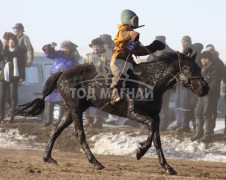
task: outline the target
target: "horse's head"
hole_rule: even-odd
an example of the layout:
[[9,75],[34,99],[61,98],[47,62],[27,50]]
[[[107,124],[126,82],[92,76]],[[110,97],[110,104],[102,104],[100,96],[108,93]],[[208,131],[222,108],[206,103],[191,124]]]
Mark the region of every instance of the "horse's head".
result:
[[178,63],[179,71],[178,73],[177,80],[184,86],[191,89],[194,93],[201,97],[202,96],[206,95],[208,93],[209,87],[201,75],[201,70],[195,61],[196,57],[196,54],[190,57],[191,56],[186,56],[178,52],[177,51]]

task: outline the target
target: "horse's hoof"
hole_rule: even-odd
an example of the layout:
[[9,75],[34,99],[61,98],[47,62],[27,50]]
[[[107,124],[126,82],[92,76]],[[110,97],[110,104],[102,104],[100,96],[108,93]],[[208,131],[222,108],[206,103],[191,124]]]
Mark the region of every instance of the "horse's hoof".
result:
[[140,160],[142,158],[143,154],[144,153],[142,153],[140,148],[138,148],[136,152],[136,156],[137,160]]
[[95,164],[94,166],[96,170],[100,170],[106,168],[100,163]]
[[43,159],[45,163],[53,164],[58,165],[57,161],[55,160],[51,157],[50,158],[44,157]]
[[166,168],[166,173],[170,175],[174,175],[178,173],[171,167],[167,169]]

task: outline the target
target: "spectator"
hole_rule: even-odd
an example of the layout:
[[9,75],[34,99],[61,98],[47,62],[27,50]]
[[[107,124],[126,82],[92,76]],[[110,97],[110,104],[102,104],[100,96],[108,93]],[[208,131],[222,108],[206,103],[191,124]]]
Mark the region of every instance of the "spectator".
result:
[[90,45],[88,46],[91,47],[93,51],[91,53],[87,53],[85,57],[85,63],[88,64],[93,64],[96,68],[98,71],[100,67],[106,67],[107,65],[107,60],[105,52],[106,52],[105,48],[104,47],[104,43],[101,38],[95,38],[97,39],[93,39]]
[[[93,50],[91,53],[87,53],[85,57],[85,63],[89,64],[93,64],[96,68],[97,72],[104,71],[108,71],[110,70],[109,65],[110,59],[112,55],[112,51],[107,48],[109,47],[104,47],[104,45],[109,44],[109,36],[103,35],[102,34],[99,38],[93,39],[90,45],[89,45],[92,49]],[[107,114],[105,113],[104,113],[93,107],[90,107],[86,112],[87,116],[84,122],[84,126],[91,126],[97,128],[102,128],[102,124],[104,121],[105,120],[100,118],[100,116],[97,120],[98,115],[102,114],[103,116]],[[101,39],[104,38],[104,41]],[[110,43],[111,45],[111,40]]]
[[17,38],[13,35],[8,36],[7,35],[7,33],[4,34],[5,38],[7,36],[7,37],[7,43],[5,43],[5,46],[2,54],[0,58],[1,64],[4,64],[3,65],[0,69],[0,81],[1,85],[0,98],[0,102],[1,106],[0,107],[0,122],[3,122],[5,117],[5,110],[6,100],[7,98],[9,99],[11,108],[10,117],[9,123],[13,122],[14,118],[14,116],[12,113],[15,109],[18,102],[18,86],[19,82],[22,77],[21,76],[24,72],[25,70],[21,62],[18,45]]
[[32,64],[34,57],[34,51],[32,45],[28,36],[24,34],[24,27],[21,23],[17,23],[13,28],[14,35],[16,36],[18,41],[19,49],[20,50],[22,55],[22,59],[24,63],[24,65],[29,66]]
[[0,55],[3,51],[3,44],[1,40],[0,41]]
[[193,45],[192,43],[193,54],[196,53],[196,62],[199,66],[201,68],[202,67],[201,58],[200,58],[202,50],[203,50],[203,45],[200,43],[194,43]]
[[[61,43],[61,50],[56,51],[55,48],[56,43],[51,45],[49,44],[44,46],[43,49],[44,52],[47,57],[54,60],[54,62],[50,70],[50,74],[61,72],[65,71],[70,68],[77,65],[79,61],[80,56],[77,50],[77,46],[73,43],[70,41],[65,41]],[[47,116],[47,121],[44,125],[49,126],[52,124],[53,120],[53,115],[54,107],[57,103],[60,107],[59,112],[59,119],[58,123],[61,119],[63,114],[63,111],[61,105],[61,97],[58,91],[54,90],[50,95],[45,98],[46,102]]]
[[[186,88],[179,84],[176,87],[176,98],[175,109],[176,125],[175,125],[170,128],[171,130],[175,130],[179,132],[186,132],[190,131],[189,121],[194,119],[194,108],[191,106],[194,106],[195,96],[190,90]],[[192,55],[193,53],[192,46],[192,42],[190,36],[186,36],[183,36],[181,41],[182,47],[182,53],[188,55]]]
[[[211,52],[207,51],[204,51],[201,55],[201,61],[203,66],[202,71],[202,75],[207,83],[208,83],[210,89],[207,95],[198,98],[198,102],[195,109],[196,129],[196,134],[190,139],[193,141],[198,140],[201,142],[207,143],[211,141],[211,136],[213,132],[212,133],[211,121],[213,121],[212,115],[216,105],[216,103],[218,99],[216,92],[218,92],[220,88],[220,82],[221,82],[220,78],[220,74],[218,68],[214,62],[214,58]],[[203,131],[203,125],[205,129]]]
[[[224,80],[223,81],[225,85],[226,83],[226,70],[225,66],[223,62],[219,57],[219,53],[215,50],[215,48],[212,44],[209,44],[206,46],[206,50],[211,52],[213,56],[213,60],[214,60],[213,62],[215,63],[217,68],[218,68],[220,75],[220,81]],[[217,106],[219,98],[220,98],[220,89],[219,89],[215,92],[217,100],[217,101],[213,101],[217,104],[215,104],[212,116],[213,120],[211,121],[212,125],[211,123],[211,129],[213,130],[211,130],[214,134],[214,129],[216,125],[217,111]]]

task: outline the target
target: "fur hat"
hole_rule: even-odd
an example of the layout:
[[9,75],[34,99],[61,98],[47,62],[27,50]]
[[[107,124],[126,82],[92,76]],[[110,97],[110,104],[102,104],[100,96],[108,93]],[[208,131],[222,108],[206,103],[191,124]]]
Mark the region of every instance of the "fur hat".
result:
[[24,26],[20,23],[16,23],[14,27],[11,28],[15,29],[22,30],[23,33],[24,31]]
[[186,40],[187,41],[192,42],[191,37],[187,35],[186,35],[182,37],[182,40]]
[[66,40],[67,41],[63,41],[61,44],[61,48],[68,48],[72,51],[70,52],[74,52],[78,46],[70,41]]
[[111,46],[112,48],[114,45],[114,41],[112,40],[112,36],[107,34],[104,34],[100,35],[100,37],[104,44],[107,44]]
[[123,10],[121,14],[121,22],[130,26],[135,29],[136,28],[138,28],[143,26],[145,25],[139,26],[139,19],[135,12],[134,12],[130,10],[126,9],[127,10]]
[[103,46],[104,44],[103,40],[100,38],[96,38],[92,40],[91,43],[90,45],[89,43],[89,47],[93,48],[91,47],[95,45]]
[[202,59],[203,58],[208,58],[211,62],[213,59],[213,54],[209,51],[203,51],[201,54],[200,58]]

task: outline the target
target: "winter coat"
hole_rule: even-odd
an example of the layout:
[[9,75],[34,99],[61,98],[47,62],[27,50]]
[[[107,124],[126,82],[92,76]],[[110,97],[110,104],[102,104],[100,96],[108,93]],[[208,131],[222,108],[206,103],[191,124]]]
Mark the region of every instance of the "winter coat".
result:
[[176,86],[175,105],[175,109],[179,109],[183,111],[190,111],[192,110],[192,106],[194,106],[194,104],[192,103],[194,103],[193,99],[196,98],[193,96],[195,96],[193,92],[185,87],[179,84],[179,85]]
[[106,57],[105,53],[96,54],[94,53],[87,53],[85,57],[85,63],[88,64],[92,64],[97,68],[95,69],[99,69],[100,67],[104,68],[102,67],[106,68],[108,65],[108,61]]
[[207,83],[209,87],[209,91],[207,95],[213,97],[217,99],[220,97],[220,92],[221,78],[221,74],[217,65],[215,62],[210,63],[206,68],[205,65],[202,69],[202,75],[204,79]]
[[217,56],[214,60],[214,64],[215,63],[217,67],[220,72],[221,81],[222,79],[225,85],[226,83],[226,68],[222,60],[218,57]]
[[[50,70],[51,75],[53,73],[54,73],[66,71],[66,70],[75,66],[79,64],[77,60],[73,59],[72,57],[68,57],[64,55],[63,51],[59,50],[57,51],[53,50],[49,52],[44,52],[47,58],[54,59],[54,62]],[[50,95],[45,98],[46,101],[55,102],[59,102],[61,101],[61,97],[56,88]]]
[[127,59],[127,62],[131,62],[133,64],[135,63],[132,57],[133,53],[136,56],[141,56],[150,54],[138,43],[136,44],[134,49],[131,52],[130,56],[128,58],[129,51],[127,48],[129,42],[131,41],[135,41],[139,40],[139,33],[134,31],[129,25],[125,24],[120,24],[119,23],[118,28],[119,29],[114,39],[115,48],[114,49],[114,53],[112,56],[112,61],[116,60],[117,58],[125,60]]
[[72,57],[68,57],[64,55],[63,51],[59,50],[57,51],[53,50],[49,52],[44,52],[47,58],[54,59],[54,62],[50,70],[50,73],[62,72],[78,64],[79,64],[77,60],[73,59]]
[[[10,51],[8,46],[6,46],[3,51],[3,52],[0,56],[0,69],[2,72],[2,74],[0,80],[5,80],[3,75],[4,69],[7,63],[8,65],[9,63],[9,82],[21,79],[25,79],[25,67],[21,57],[21,54],[18,48],[16,48],[12,51]],[[14,67],[14,65],[13,61],[16,58],[17,63],[17,67]],[[17,76],[16,74],[15,76],[15,71],[16,71],[18,70]]]
[[22,55],[22,57],[21,57],[25,64],[30,61],[31,62],[33,61],[34,57],[34,51],[32,45],[28,36],[22,33],[17,36],[18,44],[20,50]]

